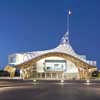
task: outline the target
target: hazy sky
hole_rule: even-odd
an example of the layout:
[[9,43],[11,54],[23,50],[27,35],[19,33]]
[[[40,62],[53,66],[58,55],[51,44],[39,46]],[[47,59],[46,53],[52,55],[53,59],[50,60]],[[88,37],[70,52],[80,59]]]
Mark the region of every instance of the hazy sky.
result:
[[87,55],[88,60],[89,59],[95,60],[97,61],[97,65],[100,66],[100,0],[0,0],[0,63],[3,68],[6,64],[7,66],[8,59],[8,55],[19,52],[24,52],[38,50],[50,49],[56,47],[59,43],[61,37],[66,31],[66,10],[71,9],[72,13],[72,15],[70,18],[70,42],[74,50],[79,54]]

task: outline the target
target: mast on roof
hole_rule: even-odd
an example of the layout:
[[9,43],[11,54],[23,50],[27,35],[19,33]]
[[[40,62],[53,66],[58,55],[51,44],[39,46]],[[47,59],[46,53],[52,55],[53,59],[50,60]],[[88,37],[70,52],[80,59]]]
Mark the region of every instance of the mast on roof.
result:
[[72,13],[71,10],[68,10],[67,15],[67,30],[63,37],[61,39],[61,44],[64,44],[69,43],[69,38],[70,26],[69,28],[70,24],[70,19],[69,18]]
[[71,10],[68,10],[67,15],[67,31],[68,35],[70,31],[69,32],[70,28],[69,26],[70,24],[70,19],[69,18],[72,13]]

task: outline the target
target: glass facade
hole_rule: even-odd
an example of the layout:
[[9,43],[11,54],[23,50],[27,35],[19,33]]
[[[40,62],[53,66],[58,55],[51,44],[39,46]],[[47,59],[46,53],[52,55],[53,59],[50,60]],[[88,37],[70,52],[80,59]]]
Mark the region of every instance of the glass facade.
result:
[[11,58],[9,59],[11,63],[16,63],[16,56],[11,56],[13,57],[9,57]]
[[66,61],[64,60],[45,60],[44,65],[45,72],[46,71],[64,71],[66,67]]

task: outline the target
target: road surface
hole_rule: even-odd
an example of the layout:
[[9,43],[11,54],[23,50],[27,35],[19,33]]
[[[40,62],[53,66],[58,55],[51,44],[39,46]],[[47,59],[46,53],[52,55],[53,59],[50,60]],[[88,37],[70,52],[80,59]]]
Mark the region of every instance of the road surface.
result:
[[6,81],[2,80],[4,81],[0,81],[0,100],[100,100],[100,84],[99,82],[95,83],[92,83],[88,85],[84,84],[84,82],[76,82],[78,83],[72,82],[68,82],[67,84],[67,82],[63,84],[64,83],[54,82],[38,82],[34,83],[31,81]]

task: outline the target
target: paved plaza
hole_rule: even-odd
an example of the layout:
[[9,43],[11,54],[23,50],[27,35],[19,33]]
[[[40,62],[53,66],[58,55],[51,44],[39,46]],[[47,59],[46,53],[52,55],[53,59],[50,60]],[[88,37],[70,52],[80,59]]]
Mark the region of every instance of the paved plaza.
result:
[[84,82],[86,81],[65,81],[65,83],[60,83],[60,81],[41,81],[33,82],[30,80],[31,81],[15,80],[0,80],[0,100],[100,100],[100,81],[94,81],[88,85]]

